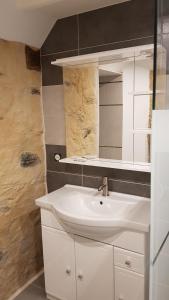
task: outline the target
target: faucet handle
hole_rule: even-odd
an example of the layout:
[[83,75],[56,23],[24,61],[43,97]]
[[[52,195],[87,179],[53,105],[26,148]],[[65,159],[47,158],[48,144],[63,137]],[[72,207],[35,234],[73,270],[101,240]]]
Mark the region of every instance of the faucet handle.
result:
[[103,177],[102,180],[102,184],[98,187],[98,191],[102,191],[105,186],[107,186],[108,182],[107,178],[108,179],[107,177]]
[[103,184],[102,182],[102,185],[99,186],[98,191],[103,191],[103,196],[109,196],[108,185],[108,177],[103,177],[102,180]]
[[101,185],[98,187],[98,191],[101,191],[103,189],[103,185]]
[[108,183],[108,178],[109,177],[105,176],[103,178],[103,185],[107,185]]

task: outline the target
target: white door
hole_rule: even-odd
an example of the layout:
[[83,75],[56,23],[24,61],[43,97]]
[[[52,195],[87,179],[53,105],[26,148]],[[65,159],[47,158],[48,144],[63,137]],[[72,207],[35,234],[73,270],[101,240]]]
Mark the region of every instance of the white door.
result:
[[79,237],[75,237],[76,264],[77,288],[77,300],[114,300],[114,292],[113,269],[113,247],[109,245],[102,244],[88,239]]
[[144,300],[144,279],[143,275],[138,274],[127,270],[116,267],[115,268],[115,300]]
[[158,110],[153,112],[153,127],[152,150],[152,165],[151,198],[151,227],[150,268],[150,300],[169,300],[169,229],[169,110]]
[[73,238],[66,233],[55,229],[49,228],[42,226],[43,249],[44,257],[45,284],[47,294],[48,294],[59,299],[66,300],[76,300],[76,294],[75,271],[75,261],[74,242]]

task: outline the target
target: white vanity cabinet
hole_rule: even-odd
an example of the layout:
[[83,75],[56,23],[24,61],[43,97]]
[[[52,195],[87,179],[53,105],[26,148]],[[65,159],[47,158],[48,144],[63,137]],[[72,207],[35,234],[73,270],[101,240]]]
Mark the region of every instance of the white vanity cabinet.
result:
[[88,239],[70,235],[66,233],[52,228],[42,227],[42,228],[44,259],[45,281],[47,295],[49,299],[70,300],[91,300],[95,299],[100,300],[106,299],[107,300],[114,300],[113,258],[113,247],[105,244],[92,241]]
[[102,299],[110,300],[114,300],[114,287],[113,254],[113,247],[99,242],[92,241],[88,239],[75,236],[75,255],[76,259],[77,295],[77,300],[104,300]]
[[115,247],[114,248],[114,256],[115,284],[115,300],[146,300],[144,294],[145,296],[145,259],[144,255],[129,251]]
[[118,267],[115,267],[115,300],[144,300],[144,276]]
[[49,299],[74,300],[76,299],[76,295],[75,272],[75,263],[74,246],[74,242],[73,238],[66,233],[52,228],[44,227],[43,225],[42,229],[43,247],[44,261],[45,283],[46,291],[49,296]]
[[[146,234],[144,240],[141,233],[132,233],[136,238],[130,244],[130,232],[124,232],[112,235],[112,239],[104,240],[98,240],[86,237],[82,237],[73,232],[69,233],[65,231],[65,227],[55,218],[53,214],[46,210],[41,210],[44,263],[45,281],[47,297],[52,300],[142,300],[148,300],[147,294],[147,281],[148,275],[146,269],[146,264],[148,263],[146,245],[149,242]],[[140,244],[140,253],[136,252],[135,242]],[[127,245],[129,245],[128,249],[124,249]]]

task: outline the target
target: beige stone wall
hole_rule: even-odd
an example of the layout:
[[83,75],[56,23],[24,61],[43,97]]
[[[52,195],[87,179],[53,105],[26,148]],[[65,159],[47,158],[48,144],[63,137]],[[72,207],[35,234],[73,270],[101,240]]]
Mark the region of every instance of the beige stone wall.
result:
[[66,141],[67,155],[68,157],[73,156],[94,155],[98,155],[98,122],[99,108],[98,104],[99,100],[99,88],[98,69],[96,64],[92,64],[88,65],[72,67],[65,67],[63,71],[64,81],[64,97],[65,113],[66,135]]
[[18,288],[22,286],[42,268],[42,251],[41,240],[40,217],[39,209],[35,205],[34,200],[45,193],[45,173],[43,135],[43,128],[40,91],[41,81],[41,73],[36,62],[38,59],[38,53],[35,49],[31,49],[20,43],[9,42],[0,40],[0,299],[5,300],[9,298]]

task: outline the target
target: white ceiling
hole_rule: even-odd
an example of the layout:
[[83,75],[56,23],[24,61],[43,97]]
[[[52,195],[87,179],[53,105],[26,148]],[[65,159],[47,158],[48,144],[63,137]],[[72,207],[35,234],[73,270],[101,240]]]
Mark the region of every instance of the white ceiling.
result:
[[[0,0],[0,38],[7,40],[21,42],[35,47],[40,48],[47,36],[54,24],[57,19],[53,16],[47,15],[37,10],[25,11],[17,7],[15,0]],[[31,0],[27,0],[28,2]]]
[[0,38],[8,40],[22,42],[32,46],[40,48],[45,40],[47,36],[57,19],[102,7],[124,2],[130,0],[0,0]]
[[46,13],[59,19],[68,16],[88,11],[96,9],[103,7],[120,3],[125,2],[131,0],[16,0],[18,4],[21,8],[30,10],[33,9],[38,9],[38,10]]

